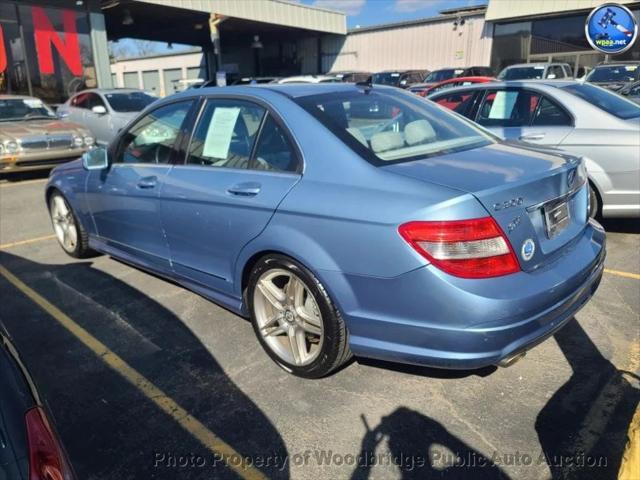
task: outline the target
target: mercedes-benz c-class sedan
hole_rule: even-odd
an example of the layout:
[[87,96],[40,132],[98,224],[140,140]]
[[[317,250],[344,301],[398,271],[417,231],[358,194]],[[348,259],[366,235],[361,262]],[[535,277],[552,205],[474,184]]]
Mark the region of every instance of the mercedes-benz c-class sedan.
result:
[[287,371],[303,377],[320,377],[335,370],[353,355],[437,367],[466,369],[509,364],[560,328],[591,298],[602,276],[606,237],[599,224],[588,218],[588,190],[584,165],[580,158],[511,146],[455,113],[398,88],[341,84],[280,85],[198,89],[169,97],[150,106],[105,148],[94,148],[81,159],[53,170],[45,192],[56,236],[67,253],[78,258],[99,251],[178,283],[243,316],[250,317],[258,340],[272,359]]

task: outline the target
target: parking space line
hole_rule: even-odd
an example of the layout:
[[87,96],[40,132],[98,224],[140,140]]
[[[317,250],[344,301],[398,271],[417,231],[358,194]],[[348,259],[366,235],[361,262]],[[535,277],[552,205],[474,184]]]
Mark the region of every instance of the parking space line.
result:
[[604,268],[604,272],[609,274],[632,279],[640,280],[640,274],[616,270],[608,269]]
[[49,178],[45,178],[43,179],[39,179],[25,180],[17,182],[11,183],[0,183],[0,188],[3,188],[17,186],[21,186],[31,184],[41,183],[45,183],[48,179]]
[[171,417],[195,438],[214,454],[223,458],[227,467],[231,469],[241,477],[250,480],[267,478],[262,472],[246,462],[242,456],[146,378],[129,365],[120,357],[59,309],[22,281],[5,267],[0,264],[0,274],[4,278],[57,321],[110,367],[122,376],[150,400]]
[[2,244],[0,244],[0,250],[2,250],[22,245],[48,240],[56,238],[56,235],[46,235],[48,236],[37,237],[29,239],[18,241]]

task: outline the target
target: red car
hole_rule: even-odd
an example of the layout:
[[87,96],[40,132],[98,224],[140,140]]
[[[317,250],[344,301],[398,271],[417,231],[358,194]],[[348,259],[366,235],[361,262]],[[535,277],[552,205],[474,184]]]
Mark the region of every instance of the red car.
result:
[[468,77],[456,77],[428,86],[423,86],[417,85],[409,88],[409,91],[418,95],[425,97],[445,89],[477,83],[484,83],[496,80],[495,77],[481,76],[470,76]]

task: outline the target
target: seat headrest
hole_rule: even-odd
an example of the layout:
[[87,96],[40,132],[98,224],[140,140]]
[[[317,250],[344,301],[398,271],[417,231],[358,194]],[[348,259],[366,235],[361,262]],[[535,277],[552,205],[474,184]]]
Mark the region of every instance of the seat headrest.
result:
[[365,136],[364,135],[359,129],[354,127],[349,127],[351,128],[347,128],[347,130],[354,138],[367,147],[369,146]]
[[390,131],[392,132],[380,132],[373,135],[370,140],[372,150],[377,153],[400,148],[404,146],[404,139],[402,133],[398,132]]
[[436,133],[430,123],[423,119],[411,122],[406,125],[404,132],[406,141],[408,145],[414,145],[431,141],[436,138]]

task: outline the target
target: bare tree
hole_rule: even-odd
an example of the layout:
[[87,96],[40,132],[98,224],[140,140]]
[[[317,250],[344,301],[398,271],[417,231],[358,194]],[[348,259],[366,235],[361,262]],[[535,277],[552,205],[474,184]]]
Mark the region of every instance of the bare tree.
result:
[[127,39],[125,40],[121,40],[117,42],[111,41],[108,44],[110,58],[121,59],[140,56],[147,56],[160,51],[160,43],[147,40],[133,39]]

